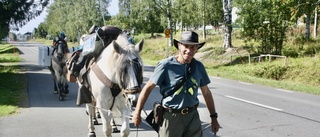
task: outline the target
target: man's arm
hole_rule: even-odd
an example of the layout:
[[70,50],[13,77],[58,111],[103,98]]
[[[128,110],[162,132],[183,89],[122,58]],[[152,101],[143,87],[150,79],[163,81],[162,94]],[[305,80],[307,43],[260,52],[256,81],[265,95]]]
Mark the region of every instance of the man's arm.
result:
[[212,133],[213,131],[214,133],[219,131],[220,126],[217,120],[217,117],[215,117],[216,113],[217,113],[215,109],[214,101],[210,90],[207,85],[205,86],[200,87],[200,88],[202,92],[202,96],[203,96],[208,109],[210,114],[211,120]]
[[136,107],[132,120],[134,124],[134,125],[138,127],[140,125],[141,121],[141,112],[145,103],[151,92],[154,88],[156,85],[149,80],[143,88],[139,96]]

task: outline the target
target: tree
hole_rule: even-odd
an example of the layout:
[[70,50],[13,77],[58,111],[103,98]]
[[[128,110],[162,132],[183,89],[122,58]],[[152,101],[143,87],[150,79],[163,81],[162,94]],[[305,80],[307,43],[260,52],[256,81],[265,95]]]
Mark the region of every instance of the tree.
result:
[[172,46],[173,42],[172,43],[173,38],[172,33],[173,29],[172,14],[173,7],[172,6],[172,1],[170,0],[153,0],[153,1],[158,7],[163,12],[161,13],[165,13],[167,20],[167,27],[170,31],[170,38],[168,42],[168,45]]
[[109,14],[105,10],[101,10],[101,5],[108,5],[110,0],[72,0],[68,1],[62,0],[55,0],[55,2],[49,6],[49,11],[47,17],[45,21],[47,26],[47,31],[50,35],[54,36],[58,35],[61,31],[65,32],[69,40],[74,41],[78,41],[80,35],[88,33],[89,28],[93,25],[102,26],[104,25],[103,18]]
[[291,5],[290,9],[291,13],[291,20],[295,21],[300,17],[304,15],[306,16],[306,33],[305,38],[308,39],[310,38],[310,33],[311,17],[313,12],[319,4],[319,1],[317,0],[288,0],[287,3]]
[[223,4],[224,18],[224,23],[223,21],[224,27],[224,48],[231,48],[232,46],[231,38],[232,28],[232,0],[223,0]]
[[39,0],[39,2],[34,4],[34,0],[1,0],[0,3],[0,14],[1,12],[0,21],[0,37],[3,37],[9,34],[10,29],[19,31],[19,27],[21,27],[25,25],[25,24],[37,16],[39,16],[43,10],[45,6],[47,6],[49,2],[49,0]]
[[243,0],[239,0],[238,3],[239,12],[238,13],[241,21],[242,19],[241,26],[243,29],[242,36],[247,40],[254,40],[261,43],[259,49],[258,53],[270,54],[274,54],[281,55],[282,51],[283,43],[286,37],[286,32],[289,25],[289,21],[291,17],[290,10],[291,5],[281,0],[269,0],[259,1]]

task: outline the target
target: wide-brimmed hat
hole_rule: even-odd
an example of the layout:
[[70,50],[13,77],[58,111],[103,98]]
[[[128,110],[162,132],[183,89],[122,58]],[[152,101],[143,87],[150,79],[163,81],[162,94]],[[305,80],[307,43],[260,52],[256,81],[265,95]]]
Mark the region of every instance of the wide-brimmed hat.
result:
[[192,31],[184,31],[186,32],[182,32],[180,40],[178,40],[174,39],[174,46],[178,49],[179,49],[178,47],[178,43],[180,43],[190,45],[198,45],[198,49],[202,48],[205,43],[206,42],[203,42],[199,43],[198,34],[196,32]]

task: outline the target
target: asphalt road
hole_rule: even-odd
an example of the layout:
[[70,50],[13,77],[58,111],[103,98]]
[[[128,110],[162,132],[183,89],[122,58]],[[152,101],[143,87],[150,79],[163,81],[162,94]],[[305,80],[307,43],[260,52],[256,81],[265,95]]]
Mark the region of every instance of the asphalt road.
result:
[[[209,86],[215,99],[216,109],[219,114],[219,122],[222,127],[216,136],[224,137],[315,137],[319,136],[320,122],[320,97],[293,91],[289,91],[280,89],[247,83],[215,77],[211,77],[212,82]],[[67,96],[65,101],[58,101],[58,95],[53,94],[53,83],[48,69],[38,65],[38,44],[34,43],[15,43],[21,52],[20,56],[25,59],[21,64],[27,67],[26,71],[28,82],[28,100],[24,108],[20,109],[19,113],[9,117],[0,117],[0,137],[82,137],[87,136],[88,117],[86,116],[84,106],[76,106],[76,96],[78,86],[74,83],[70,83],[70,92]],[[213,136],[208,125],[210,121],[209,114],[205,106],[201,93],[199,96],[200,102],[199,111],[203,125],[203,130],[206,137]],[[138,129],[131,124],[131,137],[156,137],[157,135],[149,126],[144,123]],[[161,97],[158,92],[158,87],[151,94],[145,106],[146,112],[149,112],[154,101],[160,100]],[[154,67],[145,65],[144,82],[146,82],[151,74]],[[96,125],[96,133],[98,137],[102,137],[102,125]],[[119,133],[114,133],[113,137],[119,137]]]

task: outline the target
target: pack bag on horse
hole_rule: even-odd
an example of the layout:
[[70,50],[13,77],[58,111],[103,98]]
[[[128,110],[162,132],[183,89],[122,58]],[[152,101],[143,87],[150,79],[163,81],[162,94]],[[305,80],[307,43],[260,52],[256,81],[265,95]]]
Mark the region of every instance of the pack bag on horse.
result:
[[66,64],[67,59],[67,55],[69,52],[68,45],[67,47],[67,42],[65,41],[65,36],[63,32],[63,35],[64,37],[60,37],[56,39],[54,46],[54,50],[52,51],[51,60],[51,65],[48,67],[52,75],[54,83],[54,92],[55,94],[59,94],[59,99],[60,101],[64,101],[65,100],[64,98],[69,92],[69,87],[68,82],[66,78],[67,69]]
[[116,27],[112,26],[104,26],[101,28],[95,25],[93,25],[89,30],[89,35],[83,35],[80,39],[80,48],[77,50],[72,54],[70,59],[67,64],[71,74],[77,77],[79,86],[78,92],[77,103],[75,103],[79,106],[84,103],[91,103],[92,101],[91,94],[89,90],[89,88],[90,88],[88,84],[85,80],[83,76],[87,71],[88,69],[88,65],[92,59],[93,59],[99,56],[104,48],[109,45],[112,41],[116,39],[121,32],[122,34],[122,30]]

